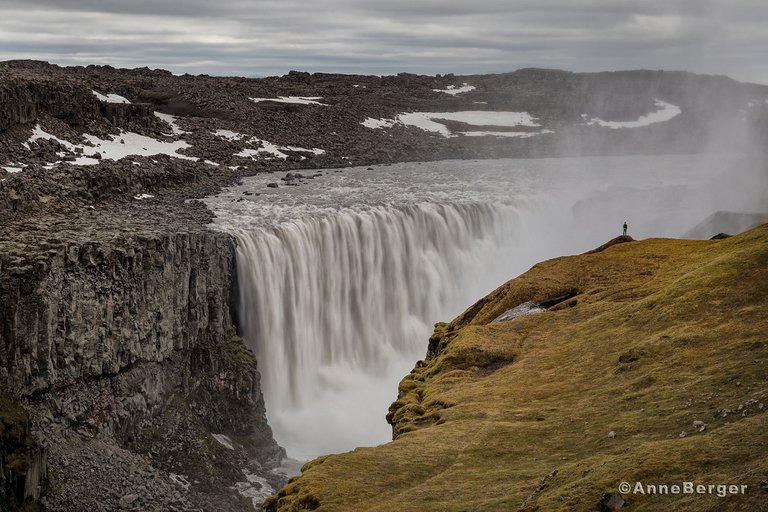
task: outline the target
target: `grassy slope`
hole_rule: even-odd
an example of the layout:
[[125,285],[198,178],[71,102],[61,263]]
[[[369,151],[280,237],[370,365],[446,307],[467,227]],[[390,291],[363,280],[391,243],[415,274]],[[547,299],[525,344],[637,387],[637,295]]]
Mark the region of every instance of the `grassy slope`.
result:
[[[616,245],[598,253],[554,259],[537,265],[524,275],[502,286],[449,325],[439,325],[432,339],[432,355],[400,383],[400,398],[389,410],[395,421],[396,440],[385,445],[322,458],[307,464],[302,474],[268,503],[271,510],[374,511],[598,510],[601,493],[616,492],[620,480],[662,483],[691,480],[703,483],[749,484],[747,496],[723,498],[704,496],[628,496],[630,510],[768,510],[768,494],[759,488],[768,477],[768,251],[767,225],[723,241],[686,241],[659,239]],[[579,295],[547,312],[501,323],[489,323],[498,315],[523,301],[553,298],[572,289]],[[702,433],[692,427],[694,419],[709,425]]]

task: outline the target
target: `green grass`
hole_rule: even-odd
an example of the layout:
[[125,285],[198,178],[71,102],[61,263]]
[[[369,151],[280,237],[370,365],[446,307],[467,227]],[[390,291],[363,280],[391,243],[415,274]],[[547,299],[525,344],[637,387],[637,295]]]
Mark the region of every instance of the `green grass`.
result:
[[[620,481],[668,484],[684,481],[749,485],[747,495],[724,498],[713,496],[627,496],[627,510],[734,510],[753,511],[768,510],[768,496],[760,487],[768,478],[768,319],[768,225],[721,241],[648,240],[611,246],[604,251],[543,262],[499,288],[449,324],[439,324],[430,342],[430,357],[401,381],[401,396],[390,409],[396,440],[383,446],[330,456],[306,465],[302,474],[268,502],[269,510],[372,511],[523,511],[598,510],[601,493],[616,492]],[[491,320],[524,301],[552,299],[570,291],[579,293],[545,313],[492,324]],[[692,427],[695,419],[708,424],[702,433]]]

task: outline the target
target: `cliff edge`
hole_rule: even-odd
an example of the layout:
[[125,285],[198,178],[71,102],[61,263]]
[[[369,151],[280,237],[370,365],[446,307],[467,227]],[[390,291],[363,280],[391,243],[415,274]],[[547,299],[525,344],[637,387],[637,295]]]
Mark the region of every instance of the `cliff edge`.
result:
[[[393,442],[317,459],[305,465],[300,475],[264,504],[269,511],[328,511],[655,510],[764,510],[768,495],[768,448],[766,441],[768,385],[768,224],[735,237],[712,241],[657,239],[617,244],[597,252],[545,261],[491,293],[450,323],[437,325],[426,356],[402,382],[387,417],[393,427]],[[704,486],[704,493],[636,493],[636,483],[668,486],[689,482]],[[738,485],[738,493],[727,487],[723,498],[707,485]],[[619,493],[621,481],[633,485],[628,492]]]

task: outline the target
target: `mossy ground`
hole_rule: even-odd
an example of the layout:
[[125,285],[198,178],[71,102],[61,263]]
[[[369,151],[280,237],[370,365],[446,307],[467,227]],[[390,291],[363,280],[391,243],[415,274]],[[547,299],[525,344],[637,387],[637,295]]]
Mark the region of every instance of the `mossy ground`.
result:
[[[703,484],[747,484],[747,494],[722,498],[710,495],[627,496],[626,510],[768,511],[768,495],[762,487],[768,478],[768,266],[768,224],[734,238],[715,241],[650,240],[613,245],[600,252],[546,261],[496,290],[450,324],[440,324],[430,342],[430,356],[401,382],[400,397],[390,409],[396,439],[386,445],[325,457],[307,464],[302,474],[267,503],[270,510],[371,511],[520,511],[599,510],[600,494],[616,492],[620,481],[668,484],[690,481]],[[578,294],[547,312],[492,324],[497,315],[523,302],[545,300],[574,291]],[[699,420],[708,425],[701,433],[692,423]]]

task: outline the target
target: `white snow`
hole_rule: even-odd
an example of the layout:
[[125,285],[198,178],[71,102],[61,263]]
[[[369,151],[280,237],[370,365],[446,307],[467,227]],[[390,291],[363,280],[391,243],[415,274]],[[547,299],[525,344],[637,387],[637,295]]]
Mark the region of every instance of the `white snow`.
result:
[[40,125],[36,125],[30,138],[27,143],[35,142],[39,140],[52,140],[57,142],[74,153],[75,145],[67,141],[63,140],[59,138],[54,135],[44,131]]
[[277,98],[249,98],[253,101],[257,103],[267,101],[275,102],[292,104],[313,105],[318,105],[327,106],[327,105],[316,100],[322,99],[322,97],[314,97],[292,96],[280,96]]
[[228,436],[221,434],[211,434],[214,438],[217,441],[226,448],[234,451],[234,448],[231,440]]
[[640,117],[634,121],[606,121],[596,118],[590,118],[585,113],[581,116],[587,120],[583,125],[596,125],[613,129],[642,127],[661,122],[667,122],[682,113],[681,107],[656,99],[653,101],[659,109],[655,111]]
[[[497,126],[510,127],[521,126],[536,127],[541,126],[536,123],[531,115],[526,112],[492,111],[465,111],[461,112],[441,113],[416,113],[415,115],[426,117],[430,119],[443,119],[457,121],[477,126]],[[404,114],[400,116],[406,115],[410,116],[411,114]]]
[[134,199],[139,200],[150,199],[155,197],[156,196],[149,194],[143,193],[134,196]]
[[286,146],[283,148],[296,152],[300,152],[311,153],[317,156],[323,155],[327,152],[323,149],[315,148],[309,149],[296,146]]
[[92,92],[100,101],[109,103],[126,104],[130,104],[131,102],[122,96],[115,94],[110,94],[104,95],[94,90]]
[[455,96],[459,94],[472,91],[476,89],[476,87],[468,84],[464,83],[459,87],[454,85],[450,85],[445,89],[433,89],[434,92],[438,92],[447,94]]
[[249,137],[246,135],[229,130],[219,129],[212,133],[216,136],[230,141],[234,141]]
[[[254,158],[262,151],[254,149],[247,148],[237,153],[233,156],[238,156],[246,158]],[[286,156],[283,156],[283,158],[287,158],[287,154]]]
[[104,159],[118,160],[130,155],[149,156],[162,154],[181,159],[195,161],[199,159],[177,153],[178,150],[190,147],[185,141],[164,142],[132,132],[121,132],[121,135],[113,135],[106,139],[101,139],[92,135],[84,135],[85,139],[96,147],[82,146],[86,155],[92,155],[99,151]]
[[503,137],[524,138],[528,138],[543,134],[550,134],[555,132],[548,130],[542,130],[538,132],[516,132],[512,131],[508,132],[498,131],[482,131],[460,132],[461,135],[470,136],[488,136]]
[[394,126],[398,121],[391,119],[378,119],[369,117],[361,123],[365,127],[373,129],[388,128]]
[[[369,118],[361,124],[372,129],[388,128],[398,123],[419,128],[423,130],[441,134],[445,137],[451,137],[455,136],[440,120],[449,120],[461,122],[475,126],[490,126],[513,127],[523,126],[530,127],[536,127],[540,126],[530,114],[526,112],[496,111],[461,111],[459,112],[422,112],[402,113],[394,119],[379,119]],[[497,132],[469,131],[460,133],[467,135],[478,133],[478,135],[501,133]]]
[[220,165],[219,163],[209,160],[204,160],[204,162],[205,164],[214,166],[219,167]]
[[287,159],[288,155],[282,152],[278,146],[270,142],[254,138],[249,142],[261,142],[262,147],[255,149],[245,149],[235,155],[237,156],[254,158],[260,154],[268,154],[281,159]]
[[12,166],[2,166],[2,169],[9,173],[18,173],[22,171],[24,167]]
[[[439,133],[445,137],[451,137],[452,135],[449,129],[443,124],[433,121],[431,115],[433,113],[405,113],[398,116],[398,121],[408,126],[413,126],[421,129],[427,131]],[[447,119],[447,117],[440,117],[443,119]]]
[[165,122],[170,126],[171,130],[174,135],[181,135],[189,133],[189,132],[182,130],[177,124],[178,117],[168,114],[158,112],[154,112],[155,116]]
[[519,137],[525,138],[547,133],[554,133],[549,130],[534,131],[528,132],[475,130],[459,132],[455,134],[444,124],[439,120],[448,120],[460,122],[474,126],[481,126],[518,127],[522,126],[534,128],[540,127],[535,118],[526,112],[498,111],[462,111],[458,112],[416,112],[399,114],[395,119],[382,119],[368,118],[360,124],[371,129],[389,128],[397,124],[416,127],[426,131],[437,133],[447,138],[460,135],[471,136]]
[[324,149],[314,148],[309,149],[296,146],[280,146],[265,140],[260,139],[256,137],[252,137],[245,143],[254,145],[259,144],[262,146],[256,149],[246,148],[233,156],[237,156],[254,159],[261,154],[272,155],[266,158],[277,157],[275,158],[287,159],[289,155],[284,152],[289,151],[301,153],[310,153],[318,156],[326,153]]
[[[39,124],[34,128],[33,133],[28,142],[33,142],[46,139],[56,141],[67,149],[69,153],[75,153],[77,149],[83,150],[76,159],[68,163],[74,165],[97,165],[100,161],[93,156],[99,152],[103,159],[118,160],[130,155],[149,156],[163,154],[176,158],[194,161],[199,159],[177,153],[178,150],[190,147],[185,141],[164,142],[132,132],[122,132],[118,135],[111,135],[106,139],[101,139],[94,135],[84,134],[84,140],[91,144],[75,144],[61,139],[43,130]],[[49,163],[47,169],[53,166]]]

